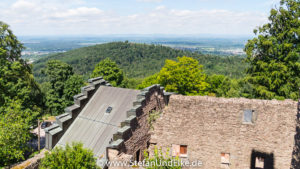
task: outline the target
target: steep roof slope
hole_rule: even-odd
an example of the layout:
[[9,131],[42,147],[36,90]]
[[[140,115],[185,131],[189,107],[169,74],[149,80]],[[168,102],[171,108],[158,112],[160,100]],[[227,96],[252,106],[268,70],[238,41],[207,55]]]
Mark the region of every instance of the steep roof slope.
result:
[[[120,122],[124,121],[127,117],[125,112],[131,109],[135,100],[137,96],[140,91],[138,90],[110,87],[104,86],[100,86],[99,88],[88,103],[81,112],[66,132],[58,142],[57,146],[63,146],[74,141],[81,142],[85,145],[83,146],[89,148],[94,152],[95,156],[99,157],[101,156],[105,157],[106,148],[109,144],[111,140],[114,133],[116,133],[119,128]],[[112,107],[111,112],[107,112],[108,107]]]

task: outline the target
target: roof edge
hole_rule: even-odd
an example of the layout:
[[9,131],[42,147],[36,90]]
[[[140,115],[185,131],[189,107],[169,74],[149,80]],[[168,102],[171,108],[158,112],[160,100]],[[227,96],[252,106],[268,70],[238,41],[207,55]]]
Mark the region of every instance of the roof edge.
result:
[[74,99],[74,104],[70,106],[69,106],[64,109],[65,113],[59,114],[61,115],[56,116],[56,120],[53,125],[45,129],[46,139],[45,149],[51,150],[58,143],[60,139],[69,127],[74,121],[76,118],[96,92],[100,86],[111,86],[111,84],[103,79],[102,77],[95,77],[97,78],[88,79],[88,85],[81,88],[81,93],[78,94],[73,97]]

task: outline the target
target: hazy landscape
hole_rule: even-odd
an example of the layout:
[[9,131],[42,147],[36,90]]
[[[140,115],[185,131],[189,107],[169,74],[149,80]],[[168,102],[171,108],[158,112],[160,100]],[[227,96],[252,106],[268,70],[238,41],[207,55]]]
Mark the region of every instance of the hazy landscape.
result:
[[300,129],[299,110],[300,64],[300,0],[232,0],[228,1],[216,0],[115,0],[111,1],[99,0],[1,0],[0,5],[0,169],[116,169],[125,168],[166,169],[198,168],[203,169],[300,169]]
[[109,42],[126,41],[137,43],[158,44],[171,47],[177,49],[188,50],[194,52],[199,52],[205,54],[222,55],[226,56],[231,55],[245,55],[244,51],[244,46],[250,37],[225,37],[221,38],[217,36],[206,37],[204,36],[200,37],[182,36],[170,35],[166,36],[160,35],[150,35],[146,36],[138,35],[111,35],[113,36],[106,35],[108,36],[80,37],[51,37],[43,36],[45,37],[29,36],[21,36],[20,39],[26,48],[23,52],[22,55],[23,58],[32,61],[36,60],[46,55],[56,53],[69,51],[69,50],[82,47],[91,46],[97,44],[101,44]]

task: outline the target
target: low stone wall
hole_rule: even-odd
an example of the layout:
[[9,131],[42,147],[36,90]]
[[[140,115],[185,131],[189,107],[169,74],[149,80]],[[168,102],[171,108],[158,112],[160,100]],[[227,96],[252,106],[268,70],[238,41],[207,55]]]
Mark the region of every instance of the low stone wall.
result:
[[45,152],[48,150],[43,150],[39,153],[41,154],[38,154],[31,158],[11,168],[14,169],[38,169],[42,158],[44,158],[45,154]]
[[74,105],[70,106],[65,109],[65,113],[62,114],[56,117],[56,122],[49,127],[45,129],[45,133],[46,141],[45,148],[49,150],[50,150],[57,144],[59,140],[63,135],[76,118],[78,115],[83,109],[93,95],[101,85],[111,86],[110,85],[110,84],[101,77],[96,77],[98,78],[88,79],[89,85],[81,88],[81,93],[77,95],[74,96]]

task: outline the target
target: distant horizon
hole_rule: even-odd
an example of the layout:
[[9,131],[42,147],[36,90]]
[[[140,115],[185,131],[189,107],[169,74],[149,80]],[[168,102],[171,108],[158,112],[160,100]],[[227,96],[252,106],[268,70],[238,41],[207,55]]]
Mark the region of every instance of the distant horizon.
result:
[[23,38],[27,37],[46,38],[99,38],[103,37],[110,38],[131,38],[129,37],[136,38],[189,38],[193,39],[198,38],[234,38],[250,38],[254,37],[254,34],[239,34],[241,35],[229,34],[93,34],[88,35],[80,34],[72,34],[60,35],[62,34],[56,35],[50,35],[43,34],[39,35],[16,35],[19,37]]

